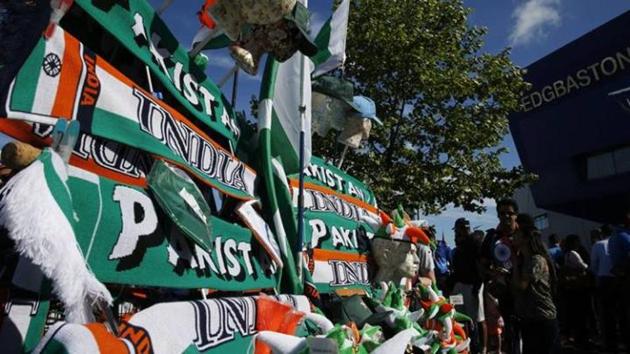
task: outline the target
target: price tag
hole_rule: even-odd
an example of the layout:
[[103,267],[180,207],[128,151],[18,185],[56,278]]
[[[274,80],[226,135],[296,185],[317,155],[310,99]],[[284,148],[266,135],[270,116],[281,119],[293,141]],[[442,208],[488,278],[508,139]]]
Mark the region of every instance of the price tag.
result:
[[454,295],[451,295],[449,298],[450,303],[453,305],[464,305],[464,299],[462,294],[458,294]]

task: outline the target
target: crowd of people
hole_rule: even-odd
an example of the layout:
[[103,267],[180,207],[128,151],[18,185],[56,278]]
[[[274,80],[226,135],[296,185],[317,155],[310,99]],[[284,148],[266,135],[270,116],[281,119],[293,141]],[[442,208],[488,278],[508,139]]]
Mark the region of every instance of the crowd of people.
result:
[[561,238],[554,234],[544,237],[531,216],[520,212],[515,200],[508,199],[497,202],[498,226],[485,232],[471,230],[470,222],[464,218],[457,219],[454,226],[455,247],[451,249],[444,240],[439,241],[433,254],[434,266],[430,274],[460,311],[468,315],[475,322],[469,324],[472,340],[471,353],[558,353],[572,347],[577,352],[620,353],[630,349],[630,208],[624,212],[617,226],[605,225],[591,232],[591,244],[588,248],[575,233]]

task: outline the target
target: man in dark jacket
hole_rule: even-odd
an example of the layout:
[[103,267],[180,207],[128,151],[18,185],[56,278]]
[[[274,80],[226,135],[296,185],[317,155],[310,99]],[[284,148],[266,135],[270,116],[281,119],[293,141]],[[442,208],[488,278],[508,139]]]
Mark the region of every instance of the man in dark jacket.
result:
[[496,209],[499,223],[496,228],[489,231],[482,244],[479,259],[483,275],[485,287],[499,302],[499,309],[505,323],[505,344],[509,352],[515,354],[520,353],[520,337],[516,320],[514,313],[513,300],[510,289],[510,282],[512,266],[512,239],[518,228],[516,220],[518,213],[518,204],[512,199],[498,200]]
[[[455,237],[456,247],[453,251],[452,262],[452,276],[453,289],[451,294],[455,296],[460,295],[463,299],[463,305],[455,306],[459,311],[464,313],[471,317],[475,323],[474,329],[471,334],[471,348],[472,352],[485,352],[487,341],[485,322],[482,279],[477,264],[477,259],[479,252],[479,243],[475,239],[471,233],[469,221],[464,218],[458,218],[455,223]],[[481,336],[481,344],[478,343]]]

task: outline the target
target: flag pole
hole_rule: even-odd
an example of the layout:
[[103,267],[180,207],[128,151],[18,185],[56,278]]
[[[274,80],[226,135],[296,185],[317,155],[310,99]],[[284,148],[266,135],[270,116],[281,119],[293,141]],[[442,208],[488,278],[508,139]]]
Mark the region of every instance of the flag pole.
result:
[[238,90],[239,73],[238,66],[235,72],[234,71],[233,80],[232,91],[231,104],[233,108],[236,107],[236,101]]
[[[307,72],[305,69],[306,61],[304,55],[300,53],[300,104],[299,109],[301,126],[299,138],[299,180],[298,203],[298,217],[297,240],[294,251],[296,255],[296,266],[299,278],[302,279],[302,255],[304,235],[304,178],[305,156],[304,148],[305,142],[306,106],[304,88],[304,76]],[[303,0],[303,5],[308,8],[308,0]]]

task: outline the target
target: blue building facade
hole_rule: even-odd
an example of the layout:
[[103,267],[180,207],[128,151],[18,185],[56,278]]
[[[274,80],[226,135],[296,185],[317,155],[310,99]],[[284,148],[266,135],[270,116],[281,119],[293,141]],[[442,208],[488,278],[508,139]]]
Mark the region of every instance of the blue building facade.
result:
[[529,171],[539,175],[539,180],[530,187],[538,207],[601,222],[615,223],[621,210],[630,204],[630,10],[614,19],[530,65],[525,76],[526,81],[532,84],[531,89],[521,97],[521,111],[510,116],[510,127],[523,166]]

